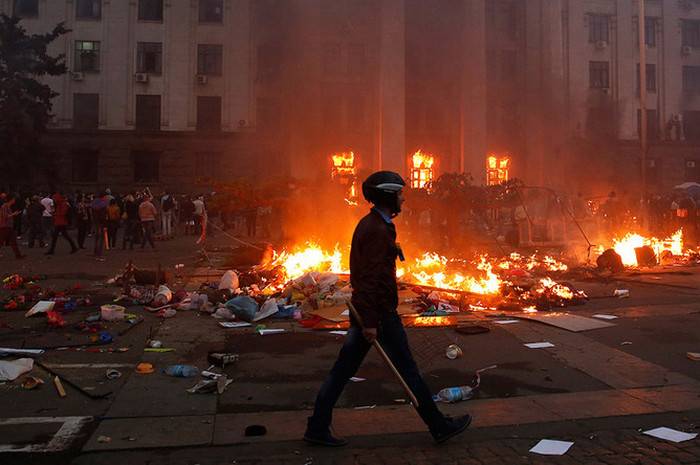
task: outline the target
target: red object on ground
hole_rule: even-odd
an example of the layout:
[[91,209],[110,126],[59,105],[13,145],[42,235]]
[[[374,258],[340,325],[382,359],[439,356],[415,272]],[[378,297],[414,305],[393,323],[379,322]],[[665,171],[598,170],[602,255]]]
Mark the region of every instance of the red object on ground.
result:
[[62,316],[55,310],[50,310],[52,311],[47,312],[47,321],[50,327],[64,327],[66,323]]

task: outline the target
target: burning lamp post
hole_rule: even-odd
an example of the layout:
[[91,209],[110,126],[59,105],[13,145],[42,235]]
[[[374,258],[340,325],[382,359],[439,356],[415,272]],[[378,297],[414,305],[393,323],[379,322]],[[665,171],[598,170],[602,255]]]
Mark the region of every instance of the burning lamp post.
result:
[[500,157],[492,154],[487,157],[486,164],[486,173],[487,185],[498,185],[509,180],[510,160],[510,156],[502,156]]
[[347,187],[345,201],[350,205],[357,205],[356,172],[356,168],[354,152],[350,151],[351,152],[341,152],[330,155],[332,164],[331,171],[331,178],[343,185]]
[[434,178],[433,166],[435,162],[435,156],[431,154],[423,153],[420,149],[411,156],[411,172],[410,170],[411,187],[415,189],[423,189],[428,187]]

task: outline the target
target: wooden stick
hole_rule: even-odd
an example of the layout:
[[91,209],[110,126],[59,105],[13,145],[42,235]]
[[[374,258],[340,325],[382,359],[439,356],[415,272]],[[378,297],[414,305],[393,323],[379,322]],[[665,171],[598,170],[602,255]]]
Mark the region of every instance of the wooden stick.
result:
[[62,398],[66,397],[66,393],[64,388],[59,377],[58,376],[54,376],[53,382],[60,397]]
[[[415,408],[419,408],[419,403],[416,397],[395,366],[377,339],[376,337],[372,343],[381,356],[394,374],[408,395]],[[348,300],[346,302],[349,309],[362,329],[364,329],[362,319],[352,303]]]

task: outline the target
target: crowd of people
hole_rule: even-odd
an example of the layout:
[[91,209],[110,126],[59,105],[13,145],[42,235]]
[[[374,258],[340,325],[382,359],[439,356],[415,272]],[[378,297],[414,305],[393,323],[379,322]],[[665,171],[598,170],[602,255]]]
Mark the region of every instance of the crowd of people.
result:
[[201,242],[209,235],[214,235],[217,229],[251,237],[269,234],[266,219],[270,212],[267,206],[253,206],[236,212],[225,206],[229,203],[224,195],[176,195],[166,191],[159,195],[154,195],[148,190],[131,192],[123,195],[115,194],[109,189],[89,195],[78,190],[68,195],[60,191],[23,195],[0,191],[0,246],[10,246],[18,260],[24,258],[19,246],[47,248],[46,255],[55,255],[60,237],[69,246],[71,255],[87,247],[88,238],[92,238],[92,253],[99,260],[104,260],[104,251],[117,248],[133,250],[135,246],[156,249],[156,240],[167,240],[179,235],[199,236]]

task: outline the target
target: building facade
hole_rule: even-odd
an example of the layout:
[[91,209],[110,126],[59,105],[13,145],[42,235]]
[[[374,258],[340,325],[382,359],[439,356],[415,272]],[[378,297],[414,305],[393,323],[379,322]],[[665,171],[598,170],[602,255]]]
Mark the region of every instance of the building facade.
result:
[[[328,181],[332,154],[353,151],[358,174],[377,169],[394,169],[410,178],[413,154],[420,150],[434,155],[433,173],[470,172],[479,184],[486,180],[486,158],[492,154],[511,157],[510,174],[531,183],[570,190],[607,189],[609,185],[628,184],[632,190],[640,177],[637,0],[309,0],[0,0],[0,11],[21,16],[28,32],[45,32],[62,20],[71,31],[55,42],[52,53],[65,53],[69,74],[48,81],[57,92],[52,127],[45,140],[58,160],[51,181],[75,187],[123,189],[144,185],[186,192],[241,178],[254,180],[283,176]],[[646,0],[647,111],[650,148],[647,156],[649,185],[658,189],[700,177],[700,2],[689,0]]]

